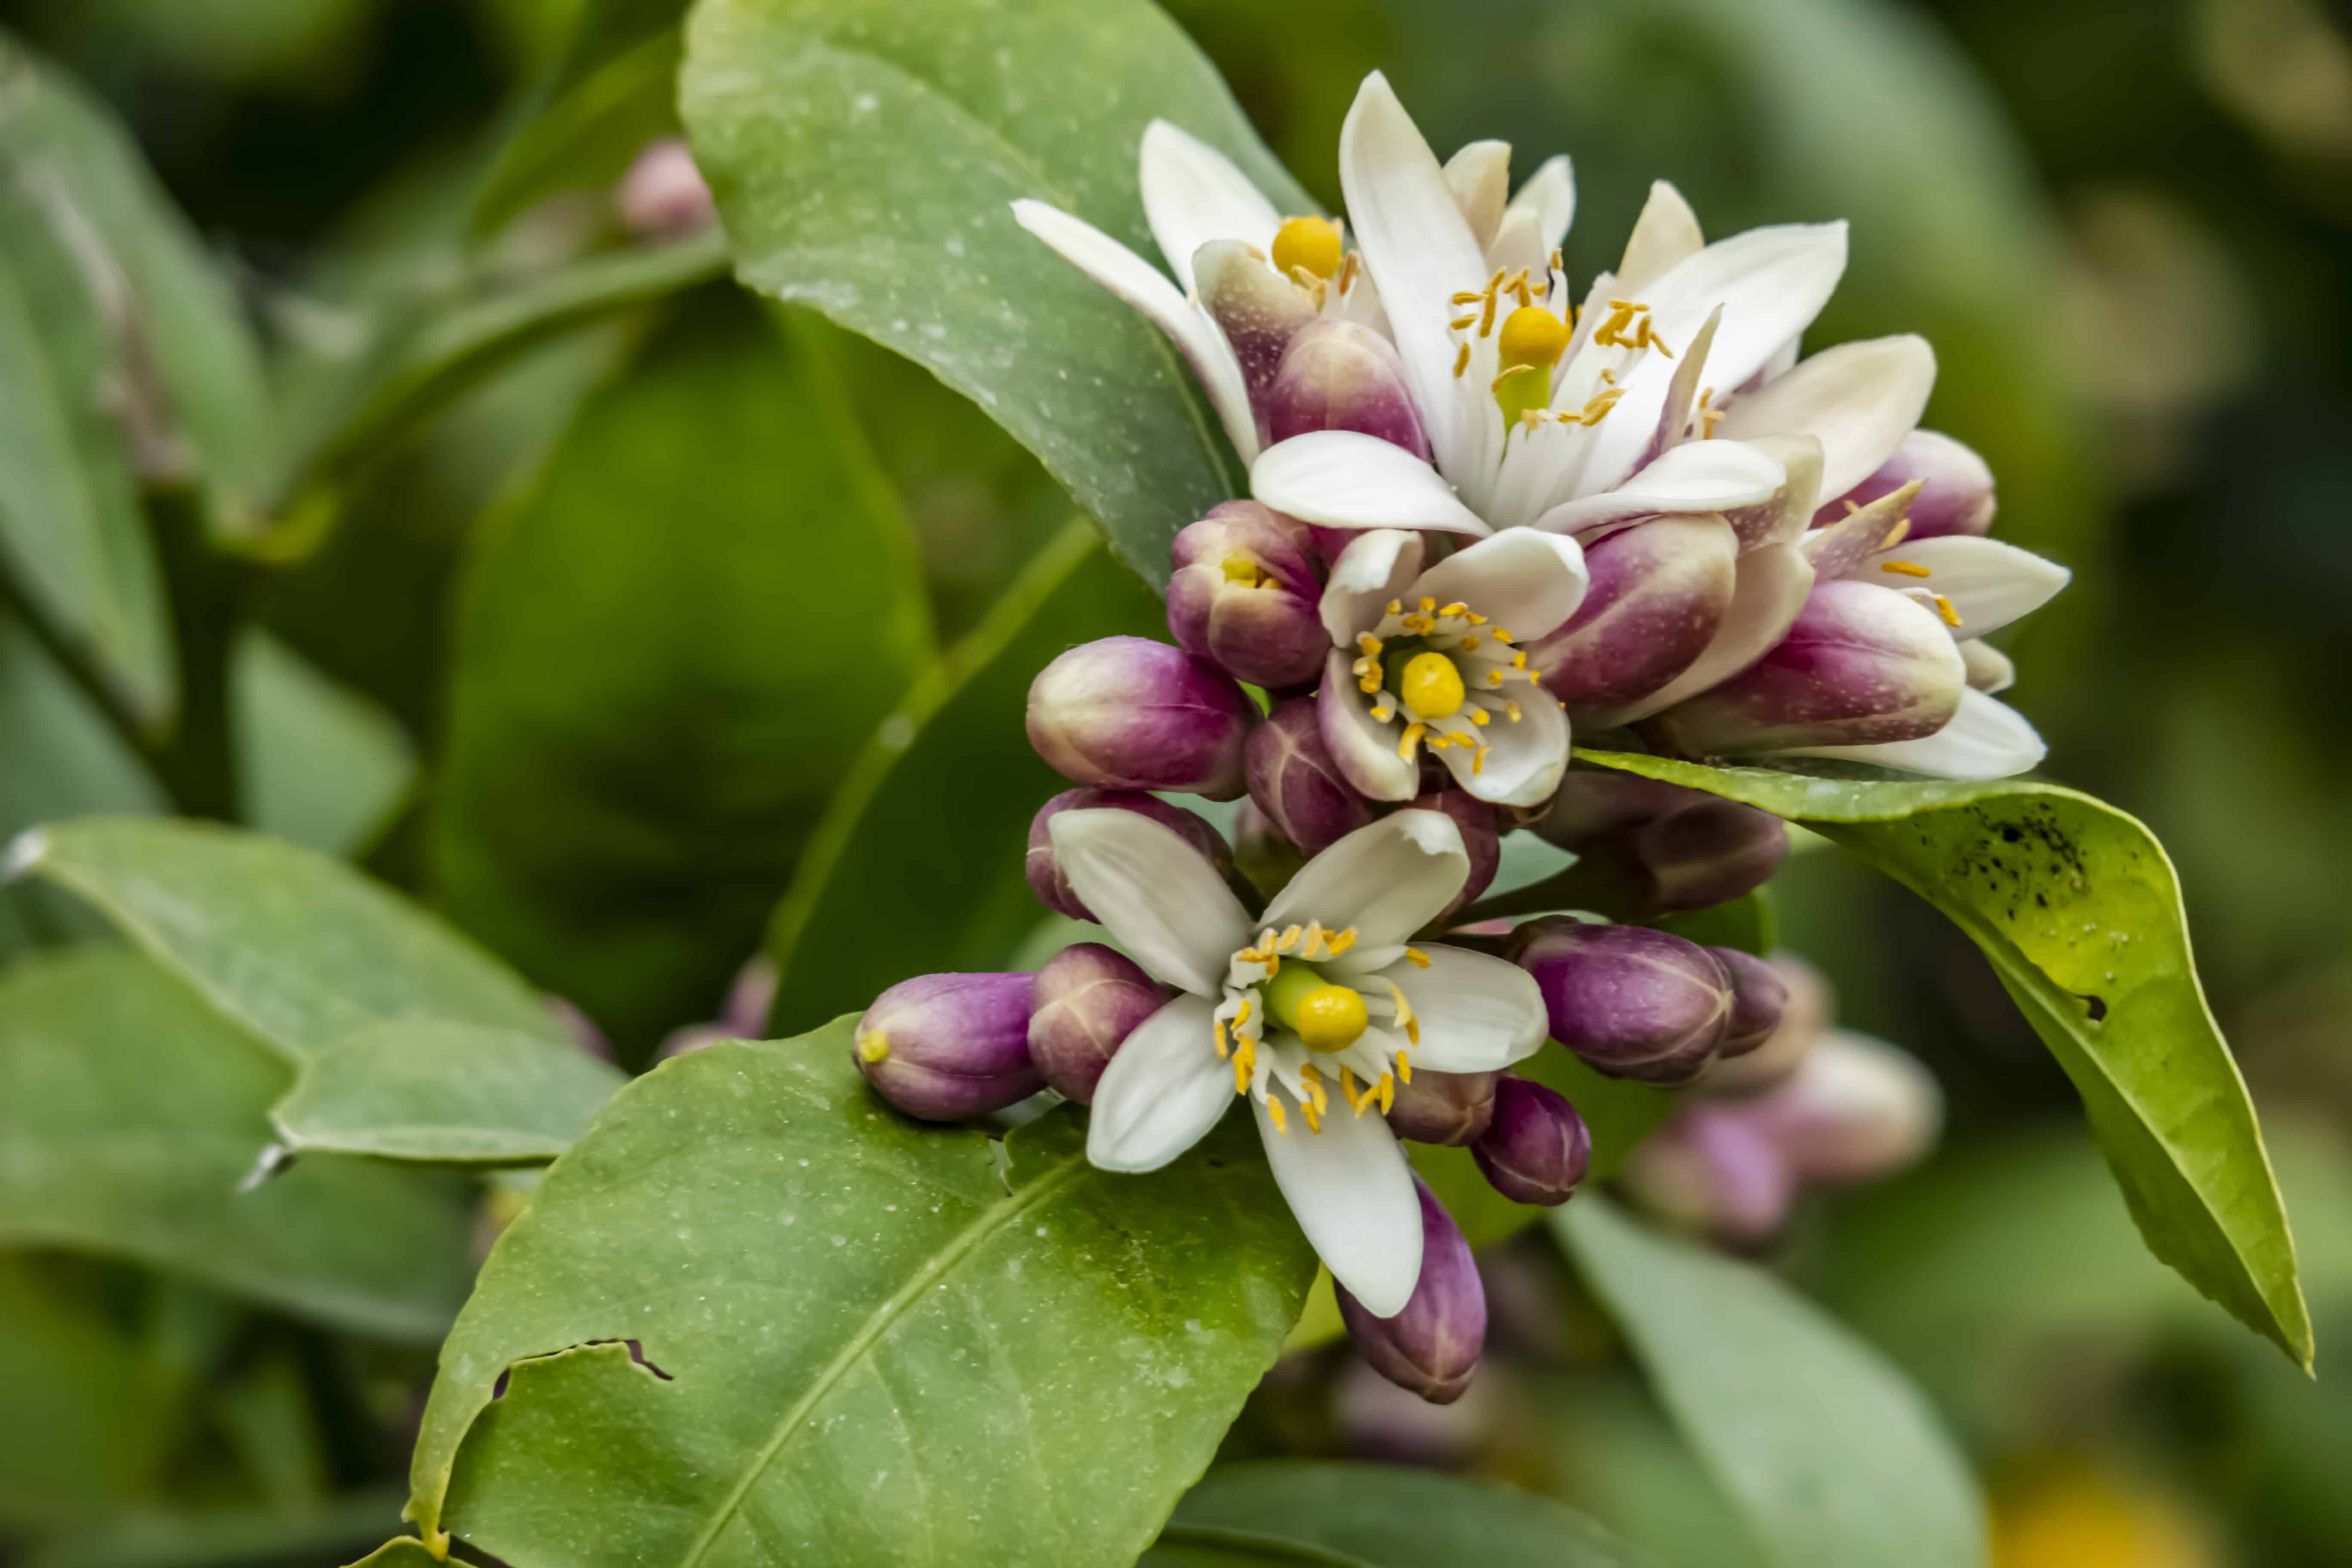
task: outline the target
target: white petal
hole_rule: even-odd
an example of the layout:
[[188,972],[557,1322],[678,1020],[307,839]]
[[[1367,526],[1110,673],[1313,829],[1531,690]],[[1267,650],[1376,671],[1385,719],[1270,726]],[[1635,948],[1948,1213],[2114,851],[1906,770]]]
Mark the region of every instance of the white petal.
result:
[[1360,690],[1351,671],[1353,652],[1336,648],[1328,655],[1317,700],[1319,732],[1347,782],[1368,799],[1398,802],[1412,799],[1419,792],[1419,767],[1398,754],[1401,726],[1379,723],[1370,716],[1370,698]]
[[1417,1017],[1420,1043],[1407,1048],[1415,1071],[1426,1067],[1441,1072],[1462,1073],[1498,1070],[1530,1057],[1544,1042],[1549,1033],[1548,1012],[1540,991],[1530,973],[1498,957],[1440,943],[1418,949],[1431,961],[1426,969],[1407,962],[1394,965],[1379,977],[1393,984],[1405,994]]
[[1743,551],[1772,543],[1795,543],[1804,539],[1820,503],[1822,455],[1820,441],[1810,436],[1773,436],[1755,438],[1746,444],[1780,464],[1788,478],[1771,497],[1752,506],[1727,510],[1726,519],[1738,537]]
[[1696,214],[1676,188],[1664,180],[1653,183],[1650,194],[1631,234],[1617,273],[1619,286],[1631,299],[1704,248],[1703,232]]
[[1240,364],[1217,324],[1147,262],[1092,225],[1041,202],[1024,198],[1012,203],[1017,222],[1163,331],[1187,360],[1208,395],[1232,443],[1245,463],[1254,460],[1260,449],[1255,423]]
[[1457,349],[1446,324],[1454,316],[1453,294],[1480,289],[1486,279],[1482,250],[1462,216],[1437,161],[1381,72],[1365,79],[1342,128],[1339,153],[1341,184],[1360,253],[1380,291],[1417,406],[1441,469],[1459,473],[1465,458],[1453,368]]
[[1445,182],[1476,243],[1482,249],[1493,243],[1506,209],[1511,150],[1509,142],[1486,139],[1465,144],[1443,166]]
[[1202,997],[1181,994],[1134,1027],[1104,1069],[1090,1110],[1087,1151],[1089,1163],[1101,1170],[1140,1173],[1160,1169],[1182,1153],[1212,1129],[1235,1098],[1233,1069],[1212,1047],[1214,1004]]
[[1391,443],[1355,431],[1324,430],[1297,436],[1267,448],[1251,467],[1252,495],[1268,506],[1307,521],[1335,527],[1424,529],[1483,535],[1489,531],[1486,523],[1465,507],[1435,468]]
[[1736,439],[1771,435],[1812,435],[1820,439],[1825,455],[1821,493],[1832,498],[1843,495],[1883,465],[1905,437],[1916,427],[1935,383],[1937,366],[1933,350],[1923,338],[1906,335],[1843,344],[1810,357],[1759,391],[1733,399],[1717,435]]
[[2015,667],[2005,653],[1978,639],[1965,639],[1959,645],[1970,688],[1988,694],[1996,694],[2012,686],[2016,677]]
[[1997,780],[2030,770],[2042,760],[2047,748],[2028,721],[2012,708],[1980,691],[1964,690],[1958,711],[1943,729],[1923,739],[1870,745],[1801,749],[1786,754],[1837,759],[1950,779]]
[[1570,537],[1518,528],[1490,536],[1444,560],[1422,574],[1413,594],[1435,598],[1441,606],[1460,601],[1523,644],[1543,637],[1571,616],[1584,597],[1589,580],[1581,546]]
[[1328,584],[1319,602],[1320,616],[1335,647],[1353,650],[1359,634],[1370,631],[1381,617],[1386,604],[1402,596],[1419,576],[1424,549],[1418,533],[1399,530],[1374,530],[1357,534],[1333,563]]
[[1622,710],[1594,716],[1591,722],[1604,727],[1633,722],[1714,687],[1748,668],[1784,637],[1802,609],[1813,581],[1813,568],[1796,545],[1769,543],[1740,557],[1733,598],[1713,639],[1691,667],[1657,692]]
[[1221,877],[1198,850],[1167,826],[1129,811],[1115,809],[1063,810],[1048,821],[1056,862],[1081,901],[1129,954],[1153,977],[1200,996],[1219,995],[1230,955],[1251,940],[1248,914]]
[[1553,507],[1536,521],[1535,528],[1548,531],[1573,533],[1634,516],[1691,514],[1722,510],[1763,502],[1781,489],[1787,477],[1782,465],[1759,449],[1734,440],[1691,441],[1669,449],[1617,489]]
[[1140,195],[1150,228],[1180,287],[1188,293],[1193,288],[1192,258],[1202,245],[1217,239],[1238,239],[1269,252],[1282,219],[1274,205],[1229,159],[1204,142],[1164,120],[1154,120],[1142,136],[1140,157]]
[[1268,906],[1262,923],[1280,929],[1318,920],[1329,929],[1356,928],[1359,943],[1370,947],[1404,941],[1438,915],[1459,894],[1468,876],[1469,861],[1458,827],[1444,812],[1408,808],[1343,837],[1307,863]]
[[1576,191],[1571,163],[1566,155],[1556,155],[1547,160],[1523,183],[1506,209],[1506,220],[1517,212],[1532,215],[1542,256],[1546,257],[1561,244],[1572,222],[1576,205]]
[[[2011,545],[1985,537],[1953,535],[1901,542],[1873,556],[1853,574],[1862,579],[1901,587],[1924,587],[1942,594],[1950,600],[1959,621],[1955,636],[1974,638],[2004,626],[2044,605],[2069,584],[2072,573],[2062,565]],[[1885,563],[1899,562],[1929,569],[1926,579],[1884,572]]]
[[1275,1178],[1307,1237],[1333,1277],[1375,1316],[1392,1317],[1406,1306],[1419,1279],[1423,1245],[1420,1203],[1403,1152],[1381,1115],[1354,1116],[1335,1100],[1318,1133],[1292,1106],[1284,1131],[1276,1131],[1262,1101],[1253,1097],[1252,1103]]
[[1483,763],[1473,749],[1454,746],[1435,752],[1455,781],[1466,792],[1491,804],[1528,807],[1544,805],[1556,794],[1567,767],[1570,741],[1569,722],[1559,703],[1539,687],[1526,686],[1514,689],[1521,693],[1521,721],[1512,724],[1500,717],[1475,732],[1487,744]]

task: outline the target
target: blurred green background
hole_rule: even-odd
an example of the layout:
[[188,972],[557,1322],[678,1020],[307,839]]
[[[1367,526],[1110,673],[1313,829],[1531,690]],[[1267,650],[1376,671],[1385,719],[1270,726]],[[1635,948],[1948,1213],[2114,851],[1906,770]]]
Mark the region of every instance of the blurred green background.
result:
[[[1983,450],[2000,479],[2001,536],[2068,562],[2076,585],[2010,643],[2055,774],[2145,817],[2178,860],[2210,996],[2273,1131],[2320,1329],[2322,1379],[2308,1384],[2142,1255],[2056,1069],[1966,942],[1925,907],[1824,852],[1797,857],[1777,884],[1790,941],[1836,981],[1845,1020],[1927,1056],[1953,1100],[1946,1150],[1916,1177],[1811,1211],[1786,1245],[1787,1266],[1920,1376],[1980,1461],[1995,1495],[2003,1568],[2352,1562],[2352,1385],[2328,1374],[2352,1312],[2352,821],[2345,804],[2352,649],[2352,26],[2316,0],[1179,0],[1171,9],[1220,65],[1267,140],[1328,203],[1339,121],[1362,72],[1386,68],[1441,152],[1476,135],[1574,156],[1581,200],[1568,259],[1580,278],[1612,260],[1652,178],[1675,180],[1717,237],[1759,222],[1850,217],[1853,263],[1813,342],[1916,330],[1936,342],[1943,374],[1927,421]],[[430,292],[467,252],[466,193],[567,37],[574,0],[6,0],[0,21],[102,93],[280,342],[332,341],[357,290]],[[419,756],[438,758],[452,600],[474,531],[520,484],[625,343],[619,327],[537,351],[394,451],[325,551],[273,587],[265,619],[285,643],[375,701]],[[1705,1483],[1541,1258],[1512,1257],[1533,1308],[1498,1310],[1497,1352],[1525,1373],[1440,1424],[1339,1390],[1320,1425],[1264,1441],[1389,1451],[1490,1469],[1570,1499],[1680,1562],[1746,1561]],[[811,321],[799,342],[832,364],[915,529],[940,637],[964,631],[1066,514],[1066,503],[1019,448],[923,374]],[[243,1353],[250,1373],[209,1417],[242,1458],[225,1500],[285,1506],[397,1478],[398,1443],[273,1454],[268,1409],[310,1360],[351,1353],[306,1331],[274,1328]],[[314,1542],[249,1548],[226,1520],[216,1562],[340,1562],[331,1510]],[[373,868],[433,895],[409,811],[375,838]],[[131,1521],[48,1563],[143,1561]],[[756,932],[680,983],[711,1005]],[[153,1484],[180,1507],[204,1497],[214,1457]],[[96,1268],[41,1285],[104,1303],[123,1283]],[[415,1367],[330,1379],[394,1402]],[[562,226],[544,212],[499,237],[519,257]],[[124,1400],[155,1397],[166,1354],[125,1370]],[[6,643],[0,704],[41,700]],[[363,1496],[352,1538],[376,1539],[384,1505]],[[201,1300],[155,1331],[201,1339]],[[18,900],[0,924],[71,918]]]

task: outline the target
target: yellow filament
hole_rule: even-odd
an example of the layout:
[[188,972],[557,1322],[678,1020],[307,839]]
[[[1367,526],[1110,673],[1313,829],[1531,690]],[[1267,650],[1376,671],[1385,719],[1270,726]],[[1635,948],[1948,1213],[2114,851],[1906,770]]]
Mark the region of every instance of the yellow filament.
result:
[[1339,227],[1330,220],[1311,215],[1287,219],[1278,230],[1272,246],[1272,259],[1276,268],[1286,276],[1300,268],[1315,279],[1328,279],[1338,272],[1341,264],[1343,245]]

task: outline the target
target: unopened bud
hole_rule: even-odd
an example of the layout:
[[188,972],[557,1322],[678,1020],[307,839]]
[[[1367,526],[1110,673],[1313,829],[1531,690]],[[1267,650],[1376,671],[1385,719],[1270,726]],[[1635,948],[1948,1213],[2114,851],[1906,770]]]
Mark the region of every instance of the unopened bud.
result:
[[1276,827],[1309,858],[1374,819],[1373,806],[1346,781],[1322,736],[1317,699],[1301,697],[1281,704],[1251,733],[1244,752],[1250,799]]
[[1394,1099],[1386,1115],[1391,1130],[1398,1137],[1424,1143],[1461,1147],[1475,1142],[1486,1131],[1493,1115],[1497,1073],[1444,1073],[1425,1069],[1416,1071],[1410,1080],[1395,1085]]
[[1258,711],[1233,679],[1207,660],[1174,647],[1135,637],[1113,637],[1071,648],[1045,668],[1029,689],[1027,735],[1041,758],[1074,782],[1100,787],[1192,793],[1224,801],[1244,792],[1243,746]]
[[1474,1159],[1492,1186],[1507,1197],[1523,1204],[1554,1205],[1567,1202],[1588,1172],[1591,1156],[1591,1136],[1585,1121],[1570,1102],[1548,1087],[1525,1079],[1505,1076],[1496,1083],[1492,1117],[1487,1130],[1472,1147]]
[[1194,289],[1202,305],[1216,321],[1238,360],[1262,437],[1267,433],[1269,399],[1286,352],[1297,334],[1318,318],[1314,294],[1294,279],[1277,272],[1244,241],[1227,239],[1208,242],[1194,253],[1193,263]]
[[1302,329],[1290,342],[1265,403],[1268,436],[1274,442],[1320,430],[1351,430],[1391,442],[1427,460],[1430,447],[1397,351],[1385,337],[1365,327],[1325,317]]
[[1653,1213],[1729,1247],[1752,1247],[1770,1239],[1785,1225],[1796,1194],[1796,1173],[1775,1142],[1761,1131],[1744,1106],[1693,1105],[1682,1110],[1630,1153],[1620,1178],[1629,1193]]
[[1440,811],[1455,822],[1469,859],[1469,870],[1462,889],[1437,918],[1448,917],[1475,900],[1493,881],[1501,863],[1501,835],[1496,807],[1450,785],[1416,797],[1405,808]]
[[1837,521],[1849,512],[1848,501],[1861,508],[1916,480],[1923,486],[1907,509],[1909,526],[1904,537],[1913,540],[1955,534],[1983,536],[1990,531],[1997,510],[1994,476],[1981,457],[1965,445],[1939,432],[1917,428],[1903,439],[1885,463],[1844,496],[1828,501],[1814,516],[1816,527]]
[[2015,665],[2004,653],[1981,640],[1972,638],[1964,640],[1958,646],[1963,660],[1968,683],[1972,689],[1988,694],[2001,692],[2015,683]]
[[1833,994],[1828,981],[1811,964],[1791,953],[1780,952],[1767,961],[1783,987],[1784,999],[1779,1024],[1763,1043],[1738,1058],[1720,1058],[1709,1067],[1696,1086],[1698,1092],[1711,1098],[1741,1099],[1753,1097],[1790,1077],[1828,1027],[1833,1010]]
[[1715,515],[1657,518],[1607,535],[1584,548],[1590,585],[1575,614],[1557,630],[1528,647],[1529,660],[1548,689],[1568,707],[1572,719],[1627,707],[1659,690],[1691,665],[1714,637],[1730,604],[1736,581],[1738,542],[1727,524]]
[[1711,797],[1698,791],[1614,769],[1575,767],[1569,772],[1542,816],[1531,825],[1537,835],[1561,848],[1581,853],[1602,837]]
[[1427,1185],[1415,1175],[1423,1236],[1422,1271],[1410,1300],[1395,1316],[1384,1319],[1372,1315],[1343,1287],[1336,1288],[1339,1310],[1358,1350],[1367,1363],[1391,1381],[1433,1404],[1451,1404],[1468,1387],[1483,1348],[1486,1321],[1485,1295],[1467,1240]]
[[1196,814],[1136,790],[1076,789],[1060,793],[1045,802],[1032,819],[1024,870],[1033,892],[1046,908],[1073,919],[1093,921],[1096,917],[1077,897],[1059,868],[1051,839],[1050,821],[1065,810],[1106,808],[1129,810],[1167,826],[1194,847],[1223,876],[1234,868],[1233,853],[1214,826]]
[[1225,501],[1177,535],[1171,552],[1175,569],[1166,596],[1170,632],[1187,651],[1213,660],[1239,679],[1276,689],[1311,681],[1321,668],[1330,641],[1319,617],[1320,574],[1308,526],[1252,500]]
[[882,994],[861,1018],[853,1033],[851,1054],[859,1069],[887,1101],[908,1116],[933,1121],[955,1121],[1007,1107],[1038,1091],[1044,1079],[1030,1057],[1027,1041],[1034,976],[1026,973],[935,973],[903,982]]
[[1643,722],[1640,732],[1660,748],[1683,756],[1738,756],[1822,746],[1880,743],[1925,738],[1941,729],[1958,710],[1966,682],[1965,666],[1938,612],[1906,594],[1853,580],[1817,582],[1789,635],[1744,672]]
[[1732,985],[1721,964],[1706,950],[1671,933],[1639,926],[1596,924],[1557,916],[1528,922],[1516,930],[1507,954],[1536,979],[1548,1008],[1550,1035],[1601,1073],[1667,1087],[1688,1083],[1714,1058],[1731,1015]]
[[1787,1080],[1746,1107],[1755,1123],[1804,1180],[1839,1185],[1882,1178],[1909,1166],[1933,1148],[1940,1129],[1943,1100],[1937,1080],[1918,1060],[1891,1045],[1846,1031],[1832,1030],[1822,1035]]
[[682,138],[672,136],[656,139],[641,149],[614,191],[614,205],[623,224],[635,235],[673,238],[693,234],[717,221],[714,199]]
[[1734,994],[1732,1012],[1717,1052],[1720,1058],[1730,1059],[1744,1056],[1761,1047],[1779,1028],[1790,994],[1784,979],[1767,961],[1739,949],[1714,946],[1707,949],[1732,979]]
[[1117,951],[1098,943],[1080,942],[1062,950],[1037,971],[1027,1037],[1029,1053],[1049,1088],[1081,1104],[1089,1104],[1103,1069],[1130,1032],[1165,1003],[1169,994],[1139,966]]

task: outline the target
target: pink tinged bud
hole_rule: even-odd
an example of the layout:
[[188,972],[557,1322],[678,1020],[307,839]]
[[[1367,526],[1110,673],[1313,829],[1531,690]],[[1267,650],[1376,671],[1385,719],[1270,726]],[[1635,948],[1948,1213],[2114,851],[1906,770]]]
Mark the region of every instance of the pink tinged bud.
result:
[[1320,573],[1307,526],[1255,501],[1225,502],[1178,534],[1171,553],[1175,567],[1166,597],[1169,629],[1186,651],[1213,660],[1239,679],[1275,689],[1309,683],[1321,668],[1329,639],[1319,617]]
[[1501,836],[1495,807],[1457,788],[1444,787],[1421,795],[1407,804],[1406,809],[1428,809],[1442,812],[1455,822],[1469,858],[1469,872],[1463,889],[1438,917],[1442,919],[1464,908],[1482,895],[1494,879],[1501,860]]
[[1907,595],[1855,580],[1817,582],[1789,635],[1744,672],[1643,722],[1641,732],[1655,745],[1685,756],[1737,756],[1828,745],[1866,744],[1923,738],[1941,729],[1956,714],[1967,681],[1964,662],[1937,612]]
[[1496,1085],[1491,1122],[1486,1133],[1473,1145],[1473,1157],[1491,1185],[1506,1196],[1522,1204],[1555,1205],[1567,1202],[1588,1172],[1591,1156],[1591,1134],[1582,1118],[1566,1100],[1544,1085],[1515,1077],[1503,1077]]
[[1269,398],[1286,350],[1297,333],[1318,318],[1315,297],[1295,280],[1277,275],[1263,254],[1240,240],[1210,241],[1196,251],[1193,259],[1194,288],[1201,303],[1223,331],[1240,364],[1261,437],[1267,435]]
[[854,1030],[850,1054],[869,1082],[896,1109],[919,1120],[947,1122],[1002,1109],[1037,1092],[1045,1080],[1029,1056],[1028,1038],[1034,976],[1024,973],[930,974],[889,988],[869,1007]]
[[1739,949],[1710,946],[1707,951],[1724,968],[1733,982],[1733,1008],[1717,1055],[1726,1060],[1745,1056],[1763,1046],[1780,1027],[1790,990],[1780,973],[1765,960]]
[[1097,1080],[1113,1055],[1130,1032],[1169,1000],[1169,993],[1128,958],[1106,945],[1082,942],[1063,950],[1037,971],[1027,1035],[1028,1051],[1047,1086],[1079,1104],[1090,1104]]
[[1884,1178],[1911,1165],[1932,1149],[1941,1128],[1942,1097],[1939,1086],[1922,1063],[1891,1045],[1840,1030],[1824,1034],[1786,1081],[1746,1108],[1758,1126],[1804,1180],[1832,1185]]
[[1738,542],[1717,516],[1658,518],[1608,535],[1585,548],[1590,586],[1575,615],[1553,633],[1528,647],[1529,658],[1549,690],[1568,706],[1571,719],[1630,706],[1659,690],[1695,662],[1715,636],[1734,595]]
[[1244,792],[1243,746],[1258,711],[1234,679],[1207,660],[1173,647],[1134,637],[1115,637],[1074,647],[1050,663],[1033,682],[1028,698],[1027,733],[1039,756],[1075,783],[1109,788],[1188,792],[1224,801]]
[[1065,810],[1106,808],[1129,810],[1171,828],[1194,847],[1223,875],[1233,869],[1233,853],[1214,826],[1194,813],[1136,790],[1076,789],[1050,797],[1034,817],[1029,833],[1025,873],[1033,892],[1046,908],[1073,919],[1092,921],[1097,917],[1080,901],[1059,869],[1052,846],[1049,823],[1055,816]]
[[676,237],[690,234],[716,220],[716,210],[712,196],[682,138],[665,137],[647,143],[639,153],[614,191],[614,206],[624,225],[637,236]]
[[1908,508],[1910,540],[1955,534],[1981,536],[1990,532],[1997,511],[1994,477],[1980,455],[1952,437],[1931,430],[1916,429],[1905,437],[1886,462],[1847,494],[1822,506],[1813,518],[1816,527],[1838,521],[1848,513],[1847,500],[1863,507],[1916,480],[1923,486]]
[[1374,818],[1373,805],[1348,784],[1323,737],[1317,699],[1300,698],[1283,703],[1250,734],[1244,752],[1249,797],[1276,828],[1309,858]]
[[1493,1114],[1498,1074],[1493,1072],[1454,1074],[1418,1069],[1409,1081],[1399,1084],[1386,1119],[1396,1136],[1419,1142],[1463,1147],[1475,1142],[1487,1130]]
[[1689,1083],[1714,1059],[1732,1012],[1732,981],[1706,950],[1673,934],[1641,926],[1590,924],[1568,917],[1548,917],[1517,928],[1507,954],[1535,977],[1547,1005],[1550,1035],[1602,1074],[1669,1087]]
[[1830,984],[1811,964],[1785,952],[1766,961],[1783,985],[1784,999],[1779,1025],[1760,1046],[1738,1058],[1718,1058],[1696,1085],[1700,1093],[1716,1098],[1746,1098],[1757,1095],[1791,1076],[1826,1030],[1834,1007]]
[[1386,440],[1426,460],[1431,453],[1421,418],[1408,389],[1402,361],[1387,339],[1367,328],[1334,319],[1318,319],[1292,339],[1267,398],[1266,419],[1270,440],[1278,442],[1298,435],[1323,430],[1355,431]]
[[1486,1321],[1485,1293],[1466,1239],[1426,1184],[1415,1175],[1423,1233],[1423,1268],[1412,1298],[1394,1317],[1383,1319],[1370,1314],[1343,1286],[1337,1289],[1339,1306],[1357,1349],[1368,1363],[1391,1381],[1433,1404],[1451,1404],[1468,1387],[1483,1348]]
[[1727,1246],[1752,1247],[1769,1240],[1785,1225],[1797,1191],[1795,1172],[1774,1142],[1755,1122],[1744,1106],[1694,1106],[1678,1112],[1664,1127],[1633,1151],[1621,1175],[1624,1185],[1644,1206],[1684,1227],[1705,1234]]

